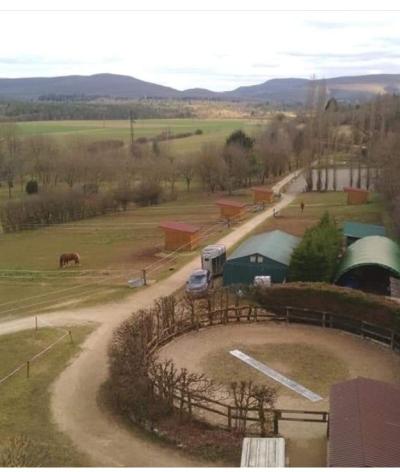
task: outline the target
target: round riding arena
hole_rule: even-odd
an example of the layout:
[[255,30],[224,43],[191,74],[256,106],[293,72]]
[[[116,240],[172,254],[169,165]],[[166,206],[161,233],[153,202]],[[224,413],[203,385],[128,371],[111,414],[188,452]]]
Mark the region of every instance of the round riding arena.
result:
[[[311,326],[272,321],[266,322],[221,325],[207,328],[178,337],[159,350],[159,359],[172,359],[177,367],[184,367],[193,372],[204,373],[217,382],[227,384],[233,381],[251,380],[258,384],[263,383],[277,388],[277,408],[288,409],[329,411],[329,388],[335,383],[357,377],[365,377],[400,384],[400,356],[383,345],[343,331]],[[293,422],[281,421],[279,425],[279,433],[286,438],[290,466],[326,466],[326,424],[322,423]],[[322,400],[313,402],[268,377],[230,354],[234,348],[241,351],[321,396]]]

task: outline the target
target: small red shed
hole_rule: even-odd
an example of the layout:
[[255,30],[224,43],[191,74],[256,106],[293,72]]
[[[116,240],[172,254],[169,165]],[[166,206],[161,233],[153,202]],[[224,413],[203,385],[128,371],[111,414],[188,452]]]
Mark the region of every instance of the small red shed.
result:
[[216,202],[216,204],[220,209],[220,214],[222,218],[229,219],[237,218],[238,219],[243,216],[246,210],[246,204],[242,202],[238,202],[233,200],[221,199]]
[[252,188],[254,199],[254,203],[272,203],[274,198],[274,194],[273,190],[270,189],[265,187],[254,187]]
[[165,236],[165,250],[173,250],[190,251],[196,248],[198,244],[200,227],[182,222],[172,221],[165,221],[158,226],[163,229]]
[[369,190],[352,187],[345,187],[344,190],[347,194],[347,204],[351,205],[352,204],[364,204],[368,202],[369,192]]

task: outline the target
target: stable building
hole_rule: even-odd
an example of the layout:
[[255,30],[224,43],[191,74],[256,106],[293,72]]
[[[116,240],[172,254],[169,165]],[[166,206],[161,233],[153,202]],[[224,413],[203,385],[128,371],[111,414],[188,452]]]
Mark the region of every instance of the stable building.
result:
[[346,187],[342,190],[347,193],[347,204],[349,205],[364,204],[368,202],[369,195],[369,191],[365,189],[358,188],[352,187]]
[[293,251],[300,242],[301,239],[279,230],[270,231],[249,238],[234,251],[227,260],[224,266],[223,273],[223,285],[252,285],[254,281],[254,276],[270,275],[272,283],[281,283],[286,280],[291,257]]
[[227,199],[221,199],[216,202],[216,204],[220,209],[220,214],[221,218],[226,219],[239,219],[245,215],[247,205],[245,203]]
[[254,187],[250,190],[252,190],[254,199],[254,203],[273,203],[274,199],[274,194],[273,190],[270,189],[265,187]]
[[400,279],[400,248],[395,242],[388,238],[383,236],[366,236],[356,241],[348,247],[342,259],[334,279],[334,283],[338,285],[361,290],[368,292],[385,295],[390,295],[391,278]]
[[380,381],[364,378],[358,378],[333,385],[330,391],[328,467],[400,467],[400,436],[399,432],[400,418],[400,386]]
[[200,227],[182,222],[174,221],[165,221],[158,226],[164,231],[165,239],[165,249],[171,251],[179,250],[182,251],[190,251],[195,249],[198,245]]
[[346,246],[348,246],[360,239],[369,236],[386,236],[386,231],[384,227],[379,225],[368,224],[351,221],[348,221],[343,223],[343,234],[346,242]]

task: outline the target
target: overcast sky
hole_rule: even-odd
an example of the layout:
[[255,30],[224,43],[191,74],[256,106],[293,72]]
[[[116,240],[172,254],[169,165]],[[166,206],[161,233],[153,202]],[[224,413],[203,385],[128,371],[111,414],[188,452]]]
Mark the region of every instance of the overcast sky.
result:
[[[289,77],[310,77],[314,74],[319,78],[347,75],[383,73],[400,73],[400,11],[346,11],[263,11],[258,0],[244,0],[235,6],[237,11],[227,11],[227,3],[219,11],[156,11],[148,6],[150,1],[123,3],[119,0],[103,1],[95,3],[102,11],[93,11],[89,4],[88,11],[22,11],[22,7],[12,11],[0,10],[0,77],[47,76],[109,72],[128,75],[180,89],[195,87],[202,87],[217,90],[229,90],[241,85],[257,84],[272,78]],[[57,0],[57,8],[74,9],[74,1]],[[15,0],[5,7],[6,0],[2,0],[1,7],[10,10],[20,1]],[[210,8],[216,10],[219,1],[213,1]],[[79,9],[85,8],[85,1],[77,3]],[[207,0],[203,0],[200,8],[207,8]],[[42,6],[48,9],[50,4],[43,1]],[[251,11],[238,11],[253,6]],[[119,7],[120,11],[104,11]],[[150,8],[141,12],[133,9]]]

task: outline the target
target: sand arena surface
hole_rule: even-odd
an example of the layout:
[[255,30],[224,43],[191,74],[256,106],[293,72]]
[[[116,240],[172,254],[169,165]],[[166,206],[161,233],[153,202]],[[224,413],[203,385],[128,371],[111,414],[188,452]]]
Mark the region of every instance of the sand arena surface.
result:
[[[297,381],[296,376],[303,376],[301,383],[312,390],[313,385],[317,385],[324,400],[317,402],[312,402],[265,377],[265,382],[278,388],[277,408],[329,411],[329,388],[332,383],[360,376],[400,384],[400,356],[382,345],[339,330],[285,323],[267,322],[268,323],[233,324],[202,329],[198,332],[192,332],[177,338],[159,350],[160,359],[172,359],[177,367],[184,367],[194,372],[203,372],[218,382],[228,383],[235,380],[242,380],[239,376],[246,374],[257,383],[264,381],[262,375],[239,360],[231,357],[228,350],[239,349],[252,355],[273,368]],[[326,425],[317,423],[280,422],[280,432],[288,441],[288,451],[291,466],[323,466],[326,462]],[[324,375],[324,362],[329,362],[329,379],[318,378],[319,374]],[[282,345],[282,353],[278,351]]]

